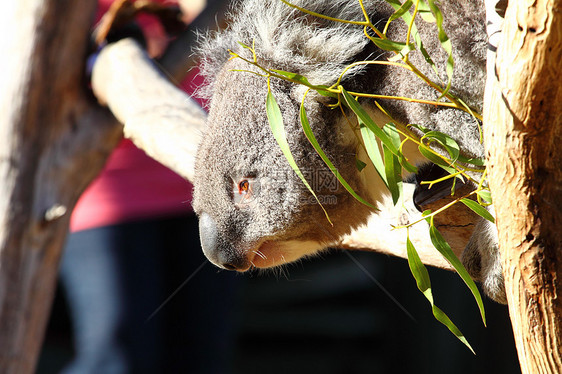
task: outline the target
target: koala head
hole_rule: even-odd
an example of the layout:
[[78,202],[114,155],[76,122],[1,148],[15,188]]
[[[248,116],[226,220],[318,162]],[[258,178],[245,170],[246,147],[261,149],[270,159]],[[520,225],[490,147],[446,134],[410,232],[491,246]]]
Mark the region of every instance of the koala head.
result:
[[[296,97],[294,84],[272,79],[270,88],[281,109],[288,143],[295,160],[329,215],[332,225],[312,195],[289,165],[271,131],[266,114],[265,103],[268,88],[266,78],[244,70],[258,71],[239,59],[235,59],[226,63],[217,77],[209,113],[207,130],[199,147],[194,184],[193,208],[200,218],[200,233],[202,246],[207,258],[217,266],[232,270],[245,271],[252,267],[265,268],[289,262],[318,251],[348,232],[364,220],[371,211],[348,194],[320,158],[305,136],[299,121],[299,109],[302,97]],[[311,127],[325,152],[354,189],[360,189],[362,184],[355,166],[356,144],[344,140],[349,138],[348,127],[338,123],[336,111],[313,99],[307,99],[306,107]]]

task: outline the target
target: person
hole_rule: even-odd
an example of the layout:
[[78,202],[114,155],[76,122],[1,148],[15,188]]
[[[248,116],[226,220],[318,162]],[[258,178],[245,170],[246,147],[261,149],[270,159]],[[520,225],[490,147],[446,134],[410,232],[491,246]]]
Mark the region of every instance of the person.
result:
[[[190,205],[191,185],[181,177],[149,157],[125,138],[110,156],[103,171],[85,192],[74,209],[71,220],[70,232],[60,266],[60,279],[65,292],[73,327],[75,356],[62,372],[66,374],[168,373],[224,373],[228,371],[228,354],[231,334],[230,323],[234,288],[233,275],[226,272],[219,274],[205,259],[200,249],[197,222]],[[166,42],[166,36],[159,22],[145,18],[141,23],[148,50],[159,50]],[[101,0],[100,15],[109,7],[111,1]]]

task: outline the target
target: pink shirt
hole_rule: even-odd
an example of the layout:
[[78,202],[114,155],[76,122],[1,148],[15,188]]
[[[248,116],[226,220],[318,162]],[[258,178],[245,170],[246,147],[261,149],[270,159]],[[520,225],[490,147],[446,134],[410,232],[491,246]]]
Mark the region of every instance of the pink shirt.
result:
[[181,177],[149,157],[128,140],[123,140],[110,156],[104,169],[83,194],[77,204],[71,217],[70,230],[75,231],[144,219],[187,214],[191,213],[191,185]]

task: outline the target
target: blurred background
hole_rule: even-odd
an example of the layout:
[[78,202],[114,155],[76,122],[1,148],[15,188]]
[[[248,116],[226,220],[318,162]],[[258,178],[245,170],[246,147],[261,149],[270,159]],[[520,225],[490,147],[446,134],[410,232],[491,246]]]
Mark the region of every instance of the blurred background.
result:
[[[429,268],[437,305],[448,314],[466,336],[475,351],[475,356],[443,326],[434,319],[428,302],[417,289],[405,260],[369,253],[352,252],[354,256],[415,319],[410,317],[393,301],[343,252],[334,252],[315,259],[288,266],[284,274],[239,275],[229,279],[220,278],[226,272],[213,269],[210,263],[205,264],[208,275],[197,274],[160,310],[161,316],[179,325],[192,324],[192,331],[180,330],[189,336],[183,338],[185,355],[202,362],[201,366],[168,373],[375,373],[468,373],[483,372],[520,373],[507,307],[485,300],[488,328],[483,327],[477,307],[469,291],[455,273]],[[58,293],[38,369],[39,374],[58,373],[73,355],[70,323],[63,293]],[[214,275],[232,292],[228,298],[210,292],[206,282]],[[210,308],[228,309],[227,320],[214,320],[203,312]],[[182,316],[167,312],[186,302],[190,304],[188,312]],[[187,263],[183,271],[185,279],[190,276]],[[228,339],[209,345],[208,339]],[[193,258],[201,252],[193,247]],[[229,330],[216,333],[217,327]]]

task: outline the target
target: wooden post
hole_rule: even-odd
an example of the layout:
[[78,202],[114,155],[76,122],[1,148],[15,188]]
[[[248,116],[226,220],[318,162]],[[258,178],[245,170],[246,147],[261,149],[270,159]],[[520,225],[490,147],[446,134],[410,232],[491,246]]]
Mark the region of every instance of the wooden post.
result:
[[559,78],[562,68],[562,0],[509,1],[495,67],[488,72],[484,114],[484,123],[491,189],[495,205],[508,304],[521,366],[523,373],[562,373],[562,209],[562,85]]

